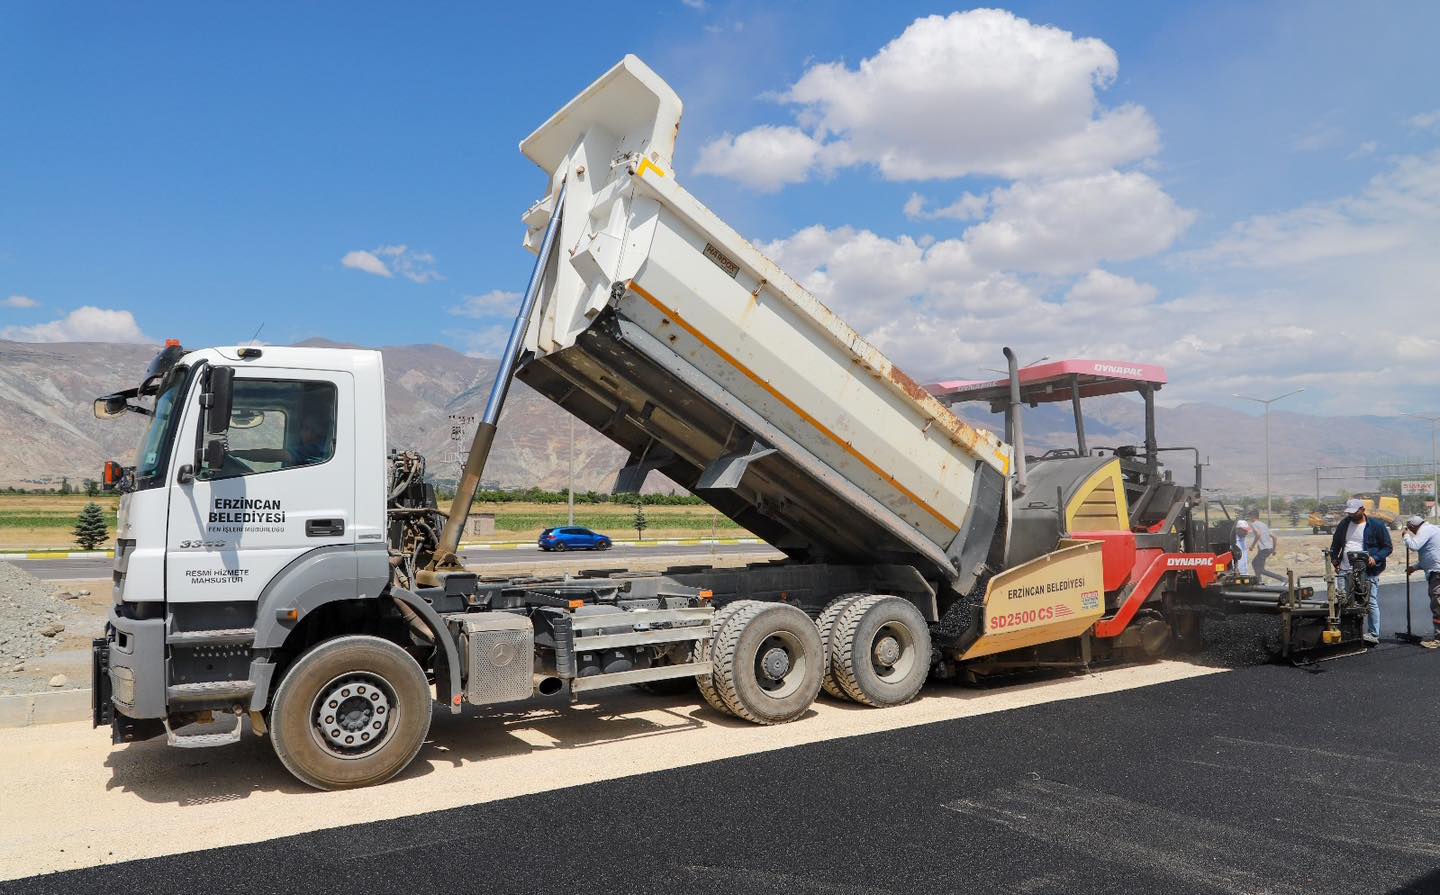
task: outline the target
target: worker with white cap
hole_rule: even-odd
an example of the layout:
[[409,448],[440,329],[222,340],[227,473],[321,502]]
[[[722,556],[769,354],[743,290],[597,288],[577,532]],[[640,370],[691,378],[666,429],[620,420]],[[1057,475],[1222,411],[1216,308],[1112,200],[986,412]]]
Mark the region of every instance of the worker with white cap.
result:
[[1250,558],[1249,547],[1249,539],[1252,529],[1250,524],[1246,519],[1242,518],[1235,523],[1234,532],[1234,543],[1235,549],[1238,554],[1234,571],[1239,574],[1248,576],[1253,574]]
[[1351,571],[1351,554],[1364,554],[1369,586],[1368,610],[1363,638],[1368,645],[1379,644],[1379,577],[1393,548],[1388,528],[1379,520],[1367,517],[1367,507],[1364,501],[1352,498],[1346,503],[1345,510],[1348,519],[1336,525],[1329,553],[1331,561],[1340,573]]
[[1287,580],[1284,576],[1268,571],[1266,567],[1269,558],[1275,553],[1276,545],[1274,536],[1268,525],[1261,520],[1259,509],[1252,509],[1246,516],[1254,541],[1256,552],[1252,562],[1255,577],[1263,583],[1263,579],[1268,577],[1283,583]]
[[1409,550],[1416,554],[1415,561],[1407,567],[1407,576],[1419,572],[1425,573],[1432,618],[1435,630],[1429,637],[1421,641],[1420,646],[1431,649],[1440,648],[1440,528],[1427,522],[1420,515],[1413,515],[1407,521],[1404,542]]

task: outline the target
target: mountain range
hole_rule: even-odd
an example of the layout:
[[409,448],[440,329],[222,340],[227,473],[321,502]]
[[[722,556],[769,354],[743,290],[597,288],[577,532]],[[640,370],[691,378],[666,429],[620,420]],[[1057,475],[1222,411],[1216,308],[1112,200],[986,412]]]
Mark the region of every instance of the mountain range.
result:
[[[136,383],[156,350],[154,346],[106,343],[25,343],[0,340],[0,487],[53,487],[66,477],[73,483],[97,476],[106,458],[131,463],[144,422],[137,415],[107,422],[94,419],[91,405],[95,397]],[[382,347],[387,385],[386,408],[390,446],[417,449],[427,456],[431,474],[440,481],[454,480],[495,371],[495,360],[468,356],[438,344]],[[1276,411],[1271,418],[1272,489],[1276,495],[1314,495],[1315,468],[1431,458],[1429,425],[1412,419],[1372,416],[1331,417]],[[1264,418],[1207,402],[1157,408],[1160,443],[1198,448],[1207,486],[1235,493],[1260,493],[1265,485]],[[506,487],[564,488],[568,477],[569,417],[518,380],[511,390],[485,480]],[[1085,404],[1087,438],[1092,447],[1143,442],[1142,404],[1121,395],[1092,400]],[[580,423],[575,426],[576,490],[606,490],[626,457],[623,451],[599,433]],[[1068,404],[1026,408],[1025,427],[1028,455],[1074,445],[1074,430]],[[1327,478],[1319,482],[1322,493],[1376,487],[1375,480]],[[994,428],[1000,423],[981,405],[958,405],[956,411],[973,423]],[[1179,452],[1168,457],[1178,481],[1191,482],[1193,460]],[[647,491],[674,487],[657,474],[647,484]],[[352,347],[313,338],[299,344],[320,347]]]

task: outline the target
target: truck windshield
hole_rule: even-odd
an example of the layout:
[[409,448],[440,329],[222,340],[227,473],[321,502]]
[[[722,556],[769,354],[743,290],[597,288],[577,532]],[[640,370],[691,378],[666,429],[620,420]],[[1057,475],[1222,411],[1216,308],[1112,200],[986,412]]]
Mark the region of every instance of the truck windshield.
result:
[[143,436],[136,461],[135,480],[137,490],[154,486],[164,480],[168,460],[173,440],[173,432],[179,416],[180,398],[184,393],[189,371],[187,367],[177,366],[170,370],[159,387],[150,424]]

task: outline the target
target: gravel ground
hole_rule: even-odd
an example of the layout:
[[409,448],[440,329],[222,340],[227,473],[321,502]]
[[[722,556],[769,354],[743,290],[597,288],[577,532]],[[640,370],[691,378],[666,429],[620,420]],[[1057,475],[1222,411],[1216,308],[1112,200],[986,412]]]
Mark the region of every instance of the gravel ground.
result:
[[54,688],[88,687],[86,675],[77,673],[87,665],[77,663],[73,654],[87,645],[94,623],[96,594],[79,592],[94,588],[59,582],[42,582],[7,563],[0,563],[0,695]]

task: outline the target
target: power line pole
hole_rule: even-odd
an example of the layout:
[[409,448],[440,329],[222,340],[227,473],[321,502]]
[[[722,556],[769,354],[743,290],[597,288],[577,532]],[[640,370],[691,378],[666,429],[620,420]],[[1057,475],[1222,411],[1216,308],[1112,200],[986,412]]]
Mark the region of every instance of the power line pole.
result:
[[1437,465],[1437,423],[1440,423],[1440,416],[1410,413],[1406,416],[1430,422],[1432,431],[1432,500],[1434,504],[1431,511],[1440,511],[1440,465]]
[[1270,475],[1271,471],[1270,458],[1270,405],[1282,399],[1304,391],[1303,387],[1273,398],[1263,399],[1238,394],[1234,394],[1233,397],[1262,404],[1265,408],[1265,471],[1266,525],[1273,528]]

